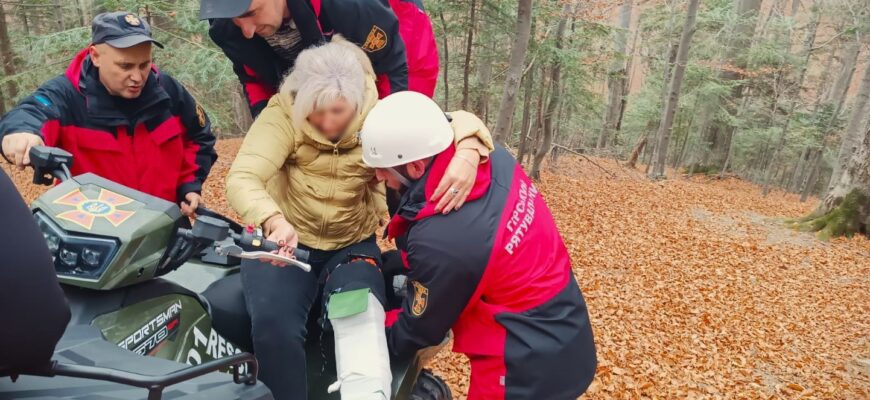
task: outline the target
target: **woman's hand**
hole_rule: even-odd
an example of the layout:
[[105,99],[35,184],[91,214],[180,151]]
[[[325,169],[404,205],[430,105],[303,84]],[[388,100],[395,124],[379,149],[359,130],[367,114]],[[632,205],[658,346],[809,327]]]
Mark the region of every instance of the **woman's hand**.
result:
[[443,176],[430,201],[438,201],[435,211],[447,214],[452,211],[457,210],[462,206],[470,193],[476,180],[477,170],[480,160],[480,153],[475,149],[467,148],[457,150]]
[[[281,215],[275,215],[267,220],[263,225],[264,233],[267,235],[266,240],[284,245],[276,252],[282,256],[292,258],[293,252],[298,245],[298,235],[294,227]],[[272,265],[283,267],[287,264],[275,261],[271,261]]]

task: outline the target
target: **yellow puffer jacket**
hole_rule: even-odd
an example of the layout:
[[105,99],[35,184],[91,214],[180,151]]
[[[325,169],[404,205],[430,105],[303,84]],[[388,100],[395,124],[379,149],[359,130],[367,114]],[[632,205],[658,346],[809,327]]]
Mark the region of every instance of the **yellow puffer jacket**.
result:
[[[365,117],[377,101],[377,90],[373,79],[368,80],[365,103],[338,143],[332,143],[306,121],[295,125],[291,119],[293,99],[289,94],[278,94],[272,97],[249,131],[229,172],[226,186],[228,202],[240,214],[246,223],[260,225],[275,214],[282,214],[297,230],[301,243],[317,249],[332,250],[348,246],[374,234],[386,212],[385,189],[383,184],[375,182],[373,170],[364,165],[358,134]],[[489,131],[477,117],[464,111],[451,113],[457,143],[468,137],[477,136],[483,144],[491,150],[493,146]]]

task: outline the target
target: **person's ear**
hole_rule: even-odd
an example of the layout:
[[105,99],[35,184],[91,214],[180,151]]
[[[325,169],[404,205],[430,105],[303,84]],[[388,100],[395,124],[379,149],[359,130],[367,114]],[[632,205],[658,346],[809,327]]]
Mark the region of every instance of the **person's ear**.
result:
[[406,164],[406,172],[411,179],[414,180],[420,179],[425,173],[426,164],[425,160],[418,160],[413,162]]
[[100,67],[100,55],[98,50],[96,46],[94,45],[90,45],[89,48],[89,54],[91,58],[91,60],[94,66],[98,68]]

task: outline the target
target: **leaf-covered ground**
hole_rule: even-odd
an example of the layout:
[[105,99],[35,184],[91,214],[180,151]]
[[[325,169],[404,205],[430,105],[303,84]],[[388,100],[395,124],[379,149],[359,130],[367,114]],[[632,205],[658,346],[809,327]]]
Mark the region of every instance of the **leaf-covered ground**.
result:
[[[581,159],[563,157],[555,170],[545,171],[540,186],[570,250],[574,267],[590,310],[599,357],[597,377],[584,399],[690,398],[811,398],[870,399],[870,240],[860,237],[820,242],[811,235],[783,228],[780,221],[808,214],[814,204],[798,202],[797,197],[776,192],[765,198],[756,186],[734,179],[679,178],[654,183],[607,160],[595,160],[616,177]],[[226,212],[222,183],[240,141],[227,139],[218,144],[221,157],[204,192],[210,206]],[[468,385],[468,366],[463,356],[442,352],[431,367],[449,382],[457,398],[463,399]],[[25,184],[31,178],[28,172],[12,172],[28,201],[41,190]]]

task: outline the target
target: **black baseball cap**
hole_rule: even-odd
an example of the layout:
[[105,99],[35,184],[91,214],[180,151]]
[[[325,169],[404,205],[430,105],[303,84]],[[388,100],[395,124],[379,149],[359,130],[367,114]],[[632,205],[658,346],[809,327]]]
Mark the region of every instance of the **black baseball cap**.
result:
[[201,0],[200,15],[199,13],[200,20],[211,19],[228,19],[237,17],[245,13],[251,5],[252,0]]
[[116,48],[128,48],[146,42],[150,42],[163,49],[162,44],[152,38],[149,24],[135,14],[127,12],[112,12],[110,13],[103,13],[94,17],[92,24],[92,44],[100,44],[104,43]]

